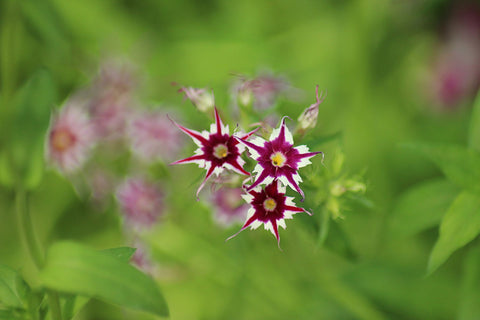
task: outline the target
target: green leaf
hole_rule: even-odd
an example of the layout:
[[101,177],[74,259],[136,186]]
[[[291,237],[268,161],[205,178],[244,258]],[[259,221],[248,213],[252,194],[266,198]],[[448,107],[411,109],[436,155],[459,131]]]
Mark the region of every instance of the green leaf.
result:
[[430,256],[428,267],[428,274],[433,273],[440,265],[444,263],[453,252],[467,244],[477,236],[480,232],[480,197],[476,195],[466,192],[462,192],[454,201],[450,207],[442,220],[440,227],[439,237]]
[[400,197],[390,218],[389,225],[390,234],[397,236],[410,236],[428,228],[433,227],[440,223],[441,219],[453,201],[460,191],[459,188],[446,179],[442,178],[428,181],[415,186],[402,195]]
[[473,192],[480,194],[480,166],[480,154],[473,150],[458,146],[452,145],[427,145],[418,144],[409,146],[413,149],[423,153],[429,157],[443,172],[449,180],[456,184]]
[[7,307],[22,308],[26,308],[27,304],[26,300],[28,295],[29,289],[27,285],[24,281],[16,271],[4,265],[0,265],[0,305]]
[[[85,297],[78,297],[77,295],[67,294],[62,300],[62,310],[63,318],[67,319],[71,319],[75,314],[81,310],[90,299]],[[136,250],[135,248],[127,247],[120,247],[116,248],[112,248],[103,250],[101,252],[109,255],[123,262],[129,262]]]
[[136,248],[126,247],[116,247],[118,248],[113,248],[102,250],[101,252],[112,256],[124,262],[129,262],[136,250]]
[[99,252],[74,242],[60,242],[53,245],[49,250],[45,267],[40,274],[40,280],[43,285],[49,288],[63,292],[82,295],[127,307],[144,311],[163,316],[168,316],[168,309],[163,295],[153,279],[144,274],[134,267],[109,253]]
[[477,302],[480,301],[480,246],[471,247],[464,261],[463,276],[460,300],[459,315],[457,319],[462,320],[475,320],[480,319],[480,304]]
[[474,103],[473,110],[470,122],[469,139],[469,147],[477,151],[480,151],[480,90],[477,94],[476,98]]
[[43,175],[44,162],[43,145],[50,117],[50,112],[56,100],[56,89],[50,74],[45,70],[40,70],[35,73],[19,91],[14,101],[15,109],[12,118],[11,129],[12,135],[8,138],[9,143],[6,147],[9,153],[7,158],[10,162],[9,169],[14,172],[16,176],[26,189],[33,189],[38,185]]

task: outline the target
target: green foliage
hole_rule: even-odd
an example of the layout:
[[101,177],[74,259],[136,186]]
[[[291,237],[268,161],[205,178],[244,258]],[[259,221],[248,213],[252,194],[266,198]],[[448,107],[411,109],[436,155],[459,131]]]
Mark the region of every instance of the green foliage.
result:
[[475,101],[473,105],[473,110],[470,122],[469,135],[469,139],[468,143],[470,148],[472,149],[480,152],[480,90],[477,94]]
[[433,161],[443,172],[449,180],[458,185],[458,186],[475,193],[480,194],[480,184],[477,182],[480,181],[480,154],[473,150],[468,149],[464,147],[453,145],[435,145],[417,144],[409,146],[415,151],[423,153]]
[[441,221],[439,238],[434,247],[429,260],[428,269],[428,273],[434,272],[453,252],[467,244],[477,236],[480,232],[480,197],[476,195],[464,191],[456,198]]
[[0,265],[0,307],[15,308],[26,308],[28,303],[27,302],[27,296],[30,290],[27,285],[17,272],[10,268],[4,265]]
[[14,100],[14,109],[12,115],[11,123],[8,124],[12,132],[5,143],[6,148],[3,149],[0,155],[0,181],[10,187],[14,184],[19,185],[27,189],[33,189],[39,184],[42,178],[44,169],[44,152],[43,148],[45,136],[49,121],[51,111],[56,100],[56,90],[55,85],[48,71],[44,70],[40,70],[36,72],[18,92]]
[[45,268],[41,271],[40,278],[42,284],[48,288],[54,289],[62,292],[73,293],[99,299],[126,307],[141,310],[163,316],[168,316],[168,311],[166,303],[160,290],[152,279],[118,257],[126,257],[131,250],[127,248],[116,249],[112,256],[112,251],[106,253],[98,252],[82,245],[71,242],[60,242],[53,245],[48,252]]
[[389,230],[396,236],[404,237],[413,235],[424,230],[438,225],[451,203],[459,193],[459,188],[446,179],[442,178],[440,179],[433,179],[417,185],[411,188],[401,196],[397,202],[389,222]]

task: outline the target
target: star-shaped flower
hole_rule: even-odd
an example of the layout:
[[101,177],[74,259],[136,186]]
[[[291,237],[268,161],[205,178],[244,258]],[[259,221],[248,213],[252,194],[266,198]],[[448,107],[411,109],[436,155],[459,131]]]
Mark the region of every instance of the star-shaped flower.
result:
[[247,192],[262,184],[268,184],[277,179],[279,179],[284,185],[288,185],[294,190],[301,194],[304,199],[304,194],[298,184],[303,181],[298,173],[298,169],[312,163],[308,159],[322,152],[309,152],[309,148],[304,145],[293,147],[293,140],[292,135],[286,126],[284,116],[278,129],[274,129],[268,141],[258,137],[249,141],[237,137],[240,142],[247,146],[252,156],[258,163],[253,171],[256,175],[254,182],[247,188]]
[[263,190],[261,186],[256,187],[245,195],[242,196],[251,206],[248,212],[247,220],[239,232],[227,239],[228,240],[234,237],[247,228],[256,229],[263,223],[265,229],[271,231],[276,238],[279,246],[280,244],[280,239],[278,231],[278,225],[285,229],[286,228],[285,219],[292,219],[293,214],[300,212],[304,212],[310,215],[310,213],[302,208],[296,207],[293,201],[293,197],[287,197],[285,194],[287,188],[277,181],[279,180],[274,180],[271,184],[267,185]]
[[[251,175],[242,168],[245,163],[241,156],[245,149],[234,136],[229,134],[229,129],[228,125],[224,126],[218,114],[218,110],[214,107],[215,123],[210,126],[210,132],[205,130],[201,132],[186,128],[174,122],[176,126],[192,138],[198,147],[193,156],[173,162],[172,164],[193,163],[197,163],[202,168],[207,170],[206,176],[196,192],[197,199],[200,192],[211,175],[215,173],[218,176],[225,168],[244,175]],[[256,130],[239,137],[243,141],[252,135]]]

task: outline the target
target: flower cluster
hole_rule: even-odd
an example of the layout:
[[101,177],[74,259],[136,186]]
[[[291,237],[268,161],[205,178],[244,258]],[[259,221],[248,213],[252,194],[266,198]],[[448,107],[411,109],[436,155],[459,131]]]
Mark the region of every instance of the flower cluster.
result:
[[[197,200],[200,192],[212,175],[218,176],[226,170],[234,172],[248,177],[243,186],[244,193],[242,197],[249,205],[247,219],[239,232],[249,227],[254,229],[263,224],[266,229],[271,231],[279,244],[280,240],[278,226],[286,228],[284,219],[291,219],[293,214],[300,212],[310,213],[302,208],[295,206],[293,198],[286,195],[286,188],[289,187],[301,195],[303,201],[305,196],[299,185],[303,181],[297,170],[311,163],[309,159],[322,152],[310,152],[308,147],[304,145],[294,147],[293,137],[285,122],[286,116],[282,119],[278,128],[274,129],[268,140],[255,135],[256,130],[243,134],[235,133],[230,135],[228,126],[224,125],[220,117],[218,109],[214,106],[214,122],[208,131],[199,132],[185,127],[173,121],[178,128],[193,139],[197,147],[193,156],[173,162],[173,164],[195,163],[206,170],[206,176],[197,190]],[[252,172],[244,170],[245,161],[241,158],[246,148],[249,152],[249,157],[257,163]],[[317,86],[317,108],[320,103]]]

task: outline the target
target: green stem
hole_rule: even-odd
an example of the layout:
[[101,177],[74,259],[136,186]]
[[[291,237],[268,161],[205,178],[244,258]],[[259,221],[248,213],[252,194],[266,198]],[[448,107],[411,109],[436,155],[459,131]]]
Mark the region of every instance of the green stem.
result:
[[[35,234],[28,206],[28,193],[21,187],[17,189],[16,198],[16,203],[17,215],[19,227],[26,245],[28,251],[35,265],[38,269],[42,269],[45,263],[45,258],[40,244]],[[62,318],[58,293],[52,290],[47,290],[47,297],[50,308],[52,320],[62,320]]]
[[60,303],[59,297],[57,292],[52,290],[48,290],[47,293],[48,302],[50,307],[51,314],[51,318],[54,320],[62,320],[62,316],[61,312]]
[[43,267],[45,258],[44,259],[43,251],[39,243],[36,238],[31,219],[28,207],[27,193],[21,189],[17,191],[16,200],[17,216],[19,220],[19,226],[23,235],[24,240],[26,244],[27,249],[33,260],[37,268],[40,269]]

